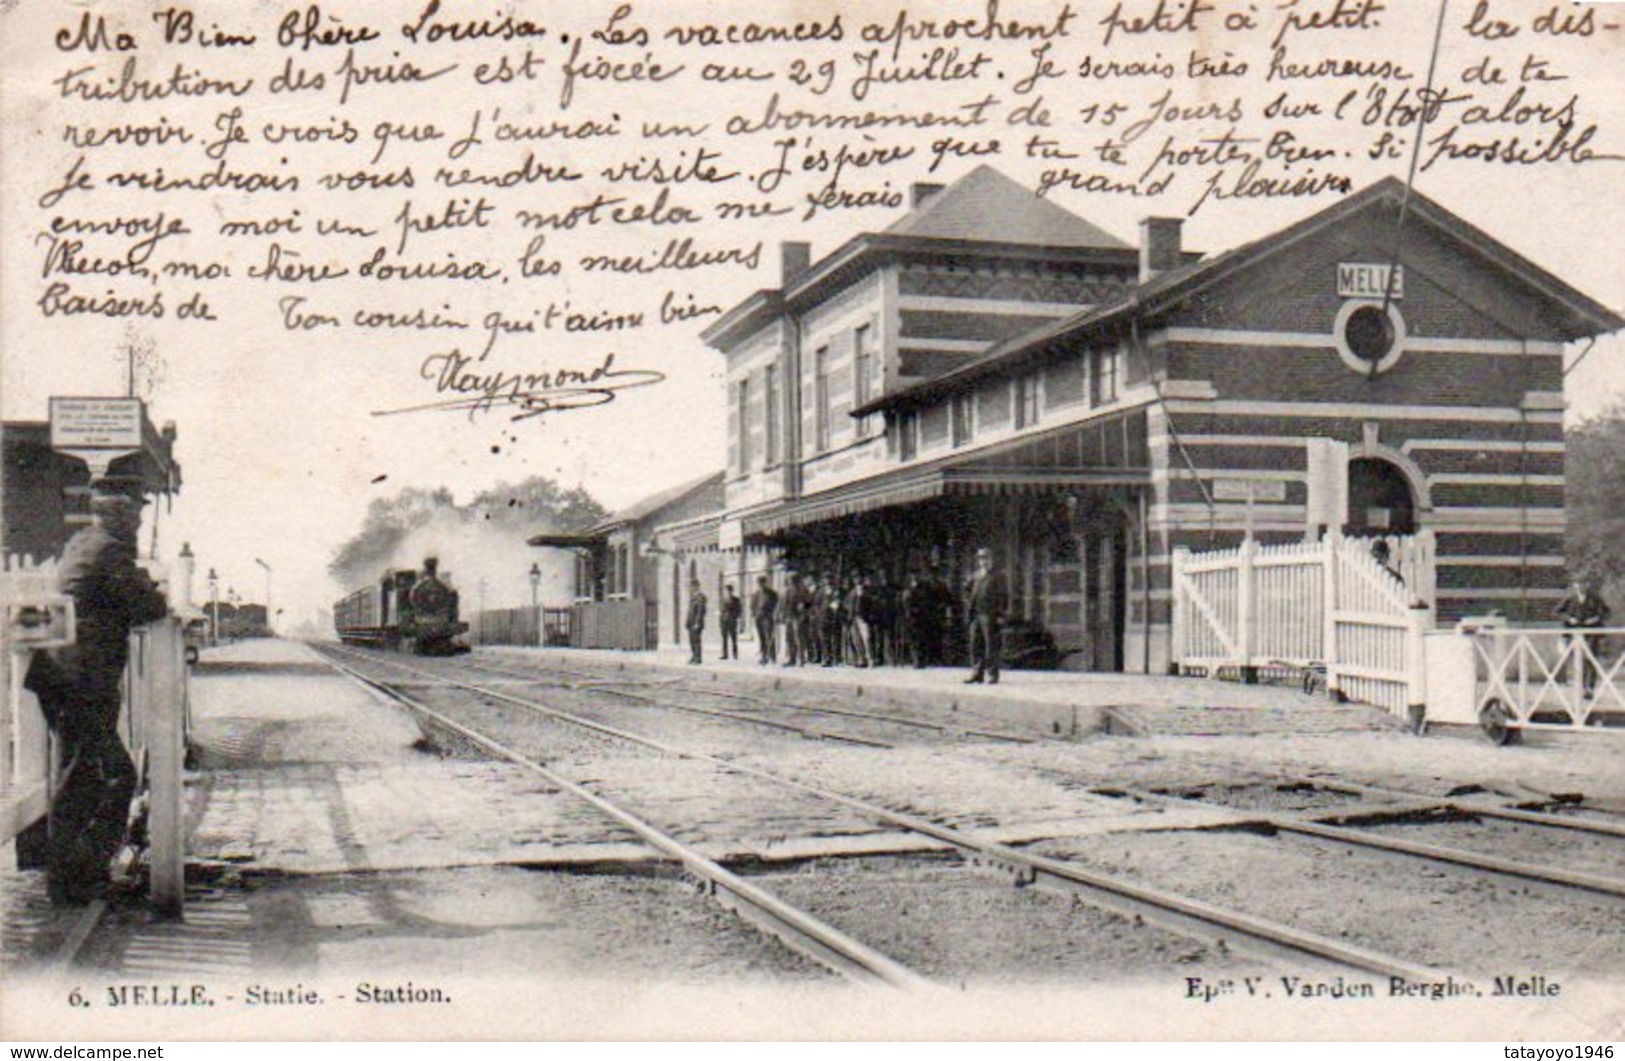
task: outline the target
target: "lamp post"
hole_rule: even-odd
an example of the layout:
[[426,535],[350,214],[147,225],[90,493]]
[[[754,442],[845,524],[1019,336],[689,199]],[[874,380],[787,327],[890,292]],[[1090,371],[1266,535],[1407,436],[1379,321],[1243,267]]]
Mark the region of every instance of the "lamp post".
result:
[[543,642],[541,618],[539,608],[539,590],[542,578],[542,573],[538,562],[533,562],[528,573],[531,590],[533,616],[531,616],[536,628],[536,643],[539,647]]
[[268,635],[274,636],[272,602],[272,567],[261,559],[256,557],[254,562],[264,570],[266,583],[265,598],[266,627]]
[[214,568],[210,567],[207,577],[211,600],[211,618],[210,641],[211,646],[218,646],[219,642],[219,578]]

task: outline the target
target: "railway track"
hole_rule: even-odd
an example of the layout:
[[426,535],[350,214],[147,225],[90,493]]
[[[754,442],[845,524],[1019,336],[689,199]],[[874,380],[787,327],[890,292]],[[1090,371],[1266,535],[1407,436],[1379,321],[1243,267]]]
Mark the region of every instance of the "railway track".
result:
[[[559,721],[681,759],[700,762],[813,797],[901,831],[918,834],[960,854],[969,864],[997,870],[1015,883],[1055,889],[1138,923],[1146,923],[1216,948],[1220,952],[1239,952],[1296,970],[1358,971],[1423,983],[1443,982],[1447,971],[1394,957],[1341,940],[1285,925],[1258,916],[986,840],[959,829],[762,768],[686,748],[554,708],[505,688],[461,679],[401,661],[324,645],[323,652],[347,673],[405,703],[411,698],[392,690],[393,682],[365,676],[338,661],[342,656],[411,674],[413,681],[431,683],[520,708]],[[589,791],[570,781],[570,791]],[[481,736],[478,742],[485,748],[490,738]],[[597,688],[589,686],[576,691],[593,692]],[[512,759],[510,748],[499,753]]]
[[[665,679],[639,678],[606,678],[601,674],[549,666],[546,671],[520,670],[460,660],[458,665],[485,673],[545,683],[554,675],[569,675],[579,680],[561,683],[576,690],[594,689],[625,700],[797,733],[810,738],[829,739],[877,747],[890,747],[891,741],[787,722],[757,714],[673,703],[669,696],[673,692],[692,697],[750,704],[755,710],[805,716],[825,716],[919,733],[928,733],[950,739],[975,738],[989,741],[1022,744],[1036,743],[1036,737],[977,726],[958,726],[942,722],[780,698],[770,698],[747,693],[699,688],[679,678]],[[667,693],[665,699],[645,690],[656,689]]]
[[[1367,829],[1325,824],[1296,815],[1230,810],[1235,826],[1267,830],[1277,835],[1297,835],[1345,845],[1362,846],[1439,863],[1461,866],[1509,877],[1625,898],[1625,880],[1489,855],[1460,848],[1397,839],[1374,834]],[[1376,806],[1342,815],[1346,817],[1386,817],[1411,816],[1437,808],[1415,801],[1390,807]],[[1124,787],[1121,791],[1131,798],[1145,802],[1211,808],[1211,804],[1188,797]],[[1453,810],[1453,805],[1445,804],[1445,809]],[[1464,818],[1472,813],[1464,810]]]
[[333,667],[359,683],[431,720],[490,754],[532,772],[587,803],[671,859],[704,884],[707,894],[748,922],[780,940],[795,951],[852,980],[920,991],[928,982],[904,966],[738,876],[661,829],[588,788],[487,735],[470,728],[392,686],[371,677],[333,657],[332,648],[324,653]]
[[[1265,814],[1222,808],[1238,826],[1368,848],[1520,879],[1625,898],[1625,880],[1553,866],[1533,864],[1450,846],[1388,838],[1363,829],[1328,823],[1315,818],[1361,818],[1360,810],[1348,815]],[[1625,837],[1625,826],[1461,800],[1437,799],[1426,794],[1367,785],[1327,782],[1318,787],[1382,801],[1363,810],[1373,818],[1411,816],[1436,810],[1468,817],[1480,816],[1527,824]],[[599,689],[633,701],[798,732],[811,737],[822,737],[887,748],[889,743],[852,736],[834,735],[740,713],[691,707],[645,693],[633,693],[616,688],[621,684],[668,689],[676,692],[769,705],[767,698],[746,694],[696,689],[680,680],[604,680],[587,672],[550,667],[546,674],[562,672],[581,679],[570,687]],[[790,703],[793,710],[843,715],[928,729],[946,737],[954,734],[948,726],[871,713]],[[1100,795],[1124,795],[1146,804],[1214,808],[1213,804],[1171,793],[1130,789],[1096,790]],[[537,672],[463,662],[462,666],[479,672],[517,678]],[[986,731],[965,730],[966,734],[1015,743],[1034,743],[1033,738]]]

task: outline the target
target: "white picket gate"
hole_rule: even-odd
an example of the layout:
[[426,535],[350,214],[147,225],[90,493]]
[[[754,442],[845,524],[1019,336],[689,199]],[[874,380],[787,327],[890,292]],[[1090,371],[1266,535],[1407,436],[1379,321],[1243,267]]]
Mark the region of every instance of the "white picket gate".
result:
[[1382,706],[1399,715],[1423,701],[1422,633],[1431,625],[1434,544],[1430,531],[1411,537],[1389,539],[1390,568],[1373,556],[1371,541],[1332,534],[1316,542],[1259,545],[1249,537],[1238,548],[1197,553],[1177,548],[1173,559],[1173,659],[1182,673],[1236,674],[1253,681],[1260,670],[1289,669],[1315,673],[1324,668],[1327,688],[1332,694]]
[[70,644],[74,636],[73,601],[59,593],[55,560],[40,564],[22,556],[0,556],[0,677],[6,690],[0,705],[0,843],[8,842],[45,816],[54,779],[55,759],[51,739],[36,697],[22,689],[33,649]]
[[1474,634],[1474,712],[1489,733],[1499,741],[1505,739],[1507,731],[1547,729],[1594,733],[1625,727],[1625,653],[1618,649],[1625,637],[1625,627],[1570,629],[1514,629],[1487,628]]

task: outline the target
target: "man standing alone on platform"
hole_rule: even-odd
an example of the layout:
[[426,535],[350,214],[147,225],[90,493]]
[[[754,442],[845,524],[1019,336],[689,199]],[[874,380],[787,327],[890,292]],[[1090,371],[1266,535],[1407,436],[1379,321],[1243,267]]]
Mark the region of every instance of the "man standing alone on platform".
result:
[[779,604],[779,595],[769,584],[767,576],[758,576],[758,587],[752,602],[752,614],[759,642],[759,664],[764,665],[777,663],[776,623]]
[[685,627],[689,635],[691,650],[690,664],[702,664],[702,641],[707,609],[707,600],[697,579],[690,582],[690,602]]
[[[1611,615],[1610,607],[1585,581],[1575,579],[1568,593],[1555,610],[1567,630],[1580,631],[1605,627]],[[1604,637],[1597,634],[1581,633],[1579,639],[1583,644],[1574,645],[1574,654],[1580,669],[1584,697],[1593,697],[1599,674]],[[1565,635],[1565,640],[1572,640],[1575,634]]]
[[731,658],[735,660],[739,659],[738,636],[743,614],[743,604],[732,585],[727,585],[719,613],[722,642],[721,658],[725,660]]
[[60,743],[64,771],[53,797],[48,826],[47,860],[48,894],[55,905],[83,905],[105,894],[111,860],[123,842],[138,774],[118,734],[123,673],[128,659],[128,641],[132,628],[162,618],[168,611],[164,597],[136,561],[142,497],[137,485],[104,480],[96,485],[91,507],[96,521],[69,539],[59,565],[60,588],[75,601],[76,643],[61,649],[35,654],[25,685],[38,696],[47,724]]
[[994,567],[992,551],[984,546],[976,551],[976,573],[972,581],[968,603],[970,648],[975,670],[966,684],[981,683],[985,680],[990,684],[998,684],[1001,660],[1002,621],[1007,605],[1007,592],[1003,575]]

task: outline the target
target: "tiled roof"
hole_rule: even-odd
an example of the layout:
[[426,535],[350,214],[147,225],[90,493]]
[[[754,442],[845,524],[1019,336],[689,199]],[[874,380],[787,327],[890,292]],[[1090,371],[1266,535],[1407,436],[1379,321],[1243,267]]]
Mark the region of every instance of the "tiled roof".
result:
[[603,532],[617,526],[637,522],[702,489],[712,485],[721,485],[723,472],[715,472],[647,496],[627,507],[614,513],[591,528],[589,534]]
[[[1178,304],[1202,288],[1247,268],[1294,243],[1384,201],[1396,207],[1406,196],[1405,183],[1389,176],[1292,225],[1212,257],[1160,273],[1118,298],[1001,342],[946,373],[880,397],[850,411],[853,416],[865,415],[893,406],[930,397],[1002,368],[1005,364],[1031,355],[1052,343],[1080,337],[1134,316],[1144,321]],[[1625,319],[1539,267],[1416,191],[1409,193],[1410,225],[1430,225],[1456,238],[1501,268],[1534,288],[1566,312],[1570,340],[1625,328]]]
[[1130,245],[984,164],[938,193],[886,229],[886,233],[923,238],[938,238],[1009,243],[1029,243],[1059,247],[1083,247],[1127,250]]

